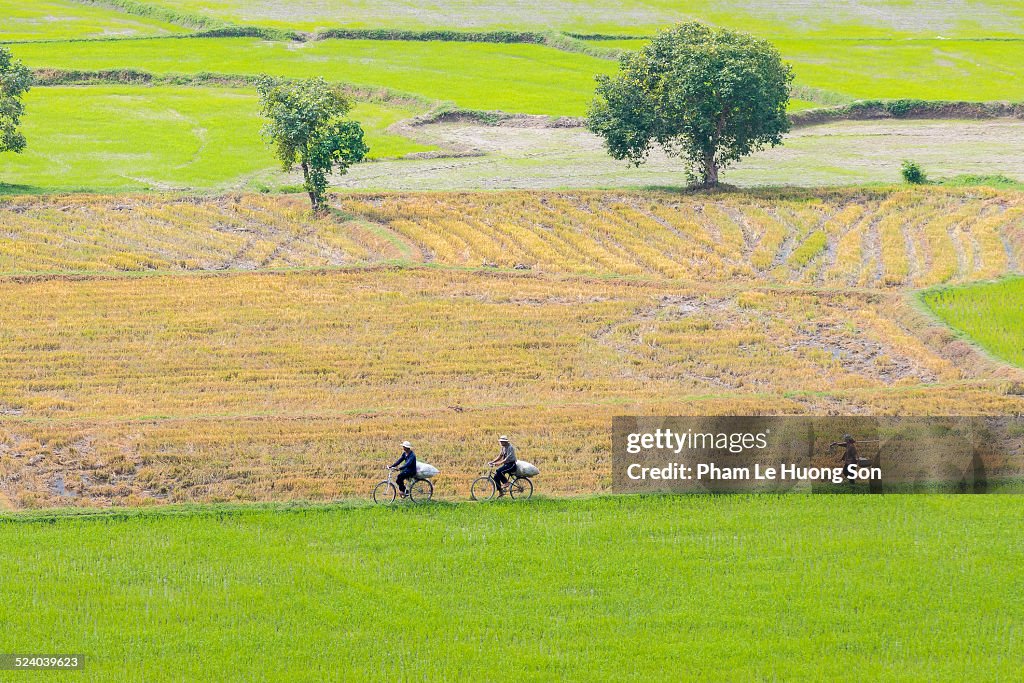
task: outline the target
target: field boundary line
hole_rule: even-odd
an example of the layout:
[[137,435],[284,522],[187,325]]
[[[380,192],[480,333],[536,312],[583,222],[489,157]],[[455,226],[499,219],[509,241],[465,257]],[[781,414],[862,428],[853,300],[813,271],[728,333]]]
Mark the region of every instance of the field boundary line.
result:
[[[133,519],[166,518],[219,517],[270,513],[279,514],[298,514],[380,510],[381,508],[365,497],[344,497],[326,501],[310,499],[208,503],[186,502],[133,507],[124,505],[105,507],[100,506],[52,508],[15,508],[0,513],[0,524],[54,523],[58,521],[103,520],[129,521]],[[647,493],[630,493],[622,494],[598,492],[589,492],[570,495],[535,495],[530,505],[540,503],[561,505],[624,498],[675,497],[679,494]],[[480,502],[461,500],[433,500],[425,510],[457,506],[480,507]]]
[[895,99],[864,99],[837,106],[813,108],[789,114],[791,125],[796,128],[823,124],[838,121],[887,120],[983,120],[1005,118],[1024,119],[1024,102],[992,101],[977,102],[953,100]]
[[590,33],[554,30],[511,30],[507,29],[457,30],[437,28],[406,29],[382,27],[369,28],[339,27],[307,31],[250,24],[240,24],[191,12],[184,12],[135,0],[68,0],[78,4],[104,8],[130,15],[157,20],[185,29],[193,29],[182,33],[121,36],[99,36],[13,40],[0,40],[0,44],[21,44],[133,41],[156,39],[193,38],[261,38],[267,40],[286,42],[315,42],[329,40],[401,41],[410,42],[464,42],[498,44],[535,44],[566,52],[584,54],[601,59],[617,59],[624,49],[595,46],[586,41],[649,40],[651,35]]
[[[255,75],[208,72],[183,73],[175,72],[160,74],[140,69],[128,68],[89,70],[38,68],[33,70],[34,85],[38,87],[56,87],[102,85],[147,86],[182,86],[236,88],[253,88],[259,76]],[[383,86],[364,86],[342,81],[334,81],[350,97],[356,101],[386,104],[431,110],[446,106],[447,103]],[[301,79],[280,79],[284,81],[294,82]]]

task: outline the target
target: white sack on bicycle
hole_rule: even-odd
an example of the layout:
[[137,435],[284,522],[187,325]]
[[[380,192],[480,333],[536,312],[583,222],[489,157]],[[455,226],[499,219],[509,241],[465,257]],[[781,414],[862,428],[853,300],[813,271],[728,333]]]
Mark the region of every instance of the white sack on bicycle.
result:
[[427,463],[421,461],[417,461],[416,470],[417,477],[425,479],[429,479],[437,476],[440,472],[437,468]]
[[516,465],[516,475],[522,477],[533,477],[540,474],[540,470],[535,465],[523,460],[517,460]]

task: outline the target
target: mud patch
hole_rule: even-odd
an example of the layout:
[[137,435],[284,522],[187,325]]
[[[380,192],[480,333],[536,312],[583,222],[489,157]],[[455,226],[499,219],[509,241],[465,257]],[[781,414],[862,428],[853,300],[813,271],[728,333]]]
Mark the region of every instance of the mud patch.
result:
[[935,373],[921,367],[911,359],[904,357],[878,342],[852,333],[843,323],[816,323],[812,329],[805,329],[800,332],[797,340],[782,347],[784,351],[800,353],[807,349],[814,349],[828,353],[848,372],[876,379],[888,386],[902,380],[911,379],[926,383],[933,383],[939,380]]

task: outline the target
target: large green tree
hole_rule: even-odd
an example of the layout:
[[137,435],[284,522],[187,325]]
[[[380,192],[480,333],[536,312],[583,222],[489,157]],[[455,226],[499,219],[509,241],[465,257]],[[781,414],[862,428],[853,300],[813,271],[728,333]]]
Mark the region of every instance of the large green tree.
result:
[[339,86],[329,84],[321,78],[296,81],[279,80],[262,76],[257,82],[262,114],[270,120],[262,131],[276,148],[276,153],[285,170],[291,170],[297,165],[301,168],[304,179],[304,187],[309,196],[314,213],[324,211],[328,176],[333,172],[344,174],[352,164],[363,160],[369,151],[363,139],[363,131],[359,123],[345,118],[353,106]]
[[779,144],[790,126],[786,113],[792,76],[791,68],[770,43],[737,32],[709,27],[699,23],[685,23],[661,32],[642,50],[622,54],[619,72],[613,76],[598,75],[597,94],[589,110],[588,127],[603,138],[610,155],[617,159],[626,159],[638,166],[645,161],[655,142],[669,155],[686,159],[691,178],[708,187],[718,184],[719,170],[755,150]]
[[31,71],[19,61],[14,59],[8,50],[0,45],[0,152],[11,151],[19,154],[26,146],[26,138],[18,129],[25,108],[21,98],[32,86],[32,76]]

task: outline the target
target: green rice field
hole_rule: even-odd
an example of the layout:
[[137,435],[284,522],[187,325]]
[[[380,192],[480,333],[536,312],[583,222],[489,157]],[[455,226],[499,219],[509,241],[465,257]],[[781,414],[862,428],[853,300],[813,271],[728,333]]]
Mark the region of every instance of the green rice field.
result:
[[[362,94],[354,115],[366,129],[373,159],[393,159],[417,152],[451,152],[463,157],[451,164],[487,174],[483,185],[531,186],[512,177],[492,178],[507,156],[538,167],[546,186],[577,186],[580,167],[567,178],[560,166],[567,154],[590,153],[587,141],[551,154],[547,149],[563,133],[539,131],[531,149],[523,148],[530,134],[497,131],[503,146],[492,152],[493,140],[466,129],[448,144],[437,143],[430,131],[388,130],[391,125],[437,106],[553,116],[583,116],[593,96],[595,75],[616,70],[615,50],[640,48],[643,40],[591,40],[588,55],[536,44],[389,40],[324,40],[302,41],[174,36],[227,23],[307,30],[332,27],[557,30],[601,32],[612,35],[642,35],[667,22],[695,16],[727,26],[736,24],[774,41],[794,67],[798,89],[789,109],[797,111],[864,98],[913,98],[943,100],[1024,100],[1024,39],[1014,21],[1021,11],[988,1],[966,14],[937,2],[917,3],[912,11],[896,0],[853,3],[829,12],[810,12],[802,5],[745,4],[730,0],[691,8],[662,0],[652,3],[564,0],[549,6],[534,2],[489,8],[470,3],[423,5],[393,0],[380,4],[299,0],[285,4],[260,0],[151,0],[145,2],[50,0],[29,5],[0,0],[0,39],[31,68],[76,70],[135,69],[157,74],[318,77],[351,85]],[[25,154],[0,156],[0,192],[90,190],[277,188],[293,186],[295,178],[283,177],[258,132],[262,124],[252,89],[174,85],[151,87],[107,85],[37,88],[28,95],[24,127],[29,143]],[[959,145],[984,150],[1003,141],[966,135],[937,139],[917,122],[911,122],[916,138],[928,137],[929,152],[914,154],[942,174],[997,172],[1016,177],[1013,165],[981,163],[975,154],[952,154]],[[802,155],[805,136],[791,135],[770,161],[769,175],[757,170],[753,184],[819,184],[822,173],[792,155]],[[863,179],[894,181],[899,160],[872,154],[861,160],[873,166],[869,174],[825,154],[818,165],[829,166],[827,176],[847,183]],[[599,186],[644,183],[640,176],[619,163]],[[422,172],[403,161],[399,175],[388,169],[356,169],[354,175],[381,175],[388,180]],[[442,189],[466,184],[455,178],[416,180],[415,187]],[[904,137],[886,137],[879,148],[902,149]],[[846,143],[825,130],[822,142],[829,149]],[[420,162],[431,175],[452,165]],[[942,36],[921,32],[924,19]],[[464,156],[487,153],[486,161]]]
[[[614,414],[992,415],[1009,420],[1024,413],[1024,122],[1011,107],[929,107],[933,121],[872,105],[888,117],[860,121],[868,107],[802,116],[778,147],[756,151],[723,172],[721,190],[691,190],[683,162],[656,150],[639,169],[612,159],[602,140],[567,117],[585,116],[599,75],[616,72],[618,55],[678,21],[699,20],[773,41],[796,75],[790,112],[872,98],[1024,102],[1024,3],[1008,0],[786,0],[376,0],[0,0],[0,42],[40,77],[25,99],[25,153],[0,153],[0,229],[4,269],[0,422],[0,653],[79,654],[82,671],[32,674],[0,670],[2,681],[691,681],[1012,681],[1024,672],[1024,508],[1018,498],[1021,442],[975,455],[969,467],[914,471],[911,482],[952,481],[993,495],[863,495],[856,484],[813,494],[615,495],[609,428]],[[369,160],[331,178],[330,212],[313,214],[298,171],[283,171],[267,139],[252,77],[323,78],[346,86],[370,149]],[[533,499],[463,502],[503,431],[541,470]],[[434,503],[373,506],[369,493],[405,438],[440,469]],[[935,188],[903,185],[900,165],[918,162]],[[445,40],[391,40],[390,29],[443,31]],[[336,28],[376,29],[347,40],[314,33]],[[461,36],[456,31],[532,31],[525,36]]]
[[184,27],[153,18],[129,14],[104,7],[71,0],[0,0],[0,41],[51,40],[93,38],[122,38],[178,34],[188,31]]
[[744,680],[1015,679],[1024,664],[1019,628],[1024,616],[1024,592],[1019,571],[995,571],[1024,561],[1024,537],[1012,531],[1024,523],[1022,508],[1013,496],[734,496],[608,498],[370,509],[365,507],[173,509],[92,515],[6,516],[0,524],[4,585],[2,651],[74,652],[85,656],[85,668],[73,680],[482,680]]
[[[246,38],[184,38],[60,44],[13,44],[13,53],[32,67],[88,70],[134,68],[160,74],[183,73],[268,74],[291,77],[318,76],[366,87],[381,87],[435,101],[446,101],[465,108],[551,115],[583,115],[593,95],[595,74],[615,71],[616,61],[536,45],[413,41],[336,40],[294,43]],[[827,41],[793,39],[776,41],[784,57],[793,63],[797,85],[820,90],[827,101],[873,98],[909,98],[976,101],[1024,99],[1024,41]],[[621,46],[636,49],[642,41],[629,41]]]
[[685,20],[698,20],[767,35],[841,35],[853,37],[930,34],[1019,36],[1024,22],[1024,8],[1005,0],[980,0],[971,3],[969,12],[962,5],[941,0],[922,0],[912,3],[901,0],[852,0],[831,5],[824,12],[819,4],[803,0],[781,3],[766,0],[714,0],[698,3],[691,0],[558,0],[551,2],[524,0],[515,3],[465,0],[416,2],[409,0],[335,0],[294,0],[284,3],[273,0],[146,0],[147,4],[207,16],[234,23],[310,29],[338,27],[390,27],[408,29],[508,29],[557,30],[590,33],[646,35],[666,25]]
[[[260,133],[262,121],[255,92],[245,89],[157,86],[105,86],[35,88],[25,99],[31,115],[26,116],[24,130],[31,143],[24,153],[0,157],[0,182],[44,189],[150,189],[235,187],[277,173],[279,165]],[[352,111],[364,127],[372,158],[393,157],[431,148],[385,131],[386,127],[415,113],[400,107],[361,102]]]
[[921,297],[925,305],[951,327],[965,335],[993,355],[1024,368],[1024,278],[1017,277],[995,282],[978,283],[952,288],[942,288],[924,292]]
[[[895,40],[813,39],[784,37],[772,39],[784,57],[793,64],[796,85],[818,89],[836,99],[891,99],[908,98],[975,101],[1024,99],[1024,40],[1004,40],[911,39]],[[590,41],[594,47],[635,50],[647,43],[641,40]]]
[[583,115],[593,95],[595,74],[613,72],[616,62],[536,45],[409,41],[331,40],[308,43],[293,43],[244,38],[222,39],[184,38],[172,39],[68,43],[57,48],[51,44],[21,44],[11,46],[14,54],[30,66],[72,69],[100,69],[137,68],[160,74],[211,72],[229,74],[266,74],[289,77],[317,77],[373,88],[385,88],[431,100],[452,102],[460,107],[537,114]]

